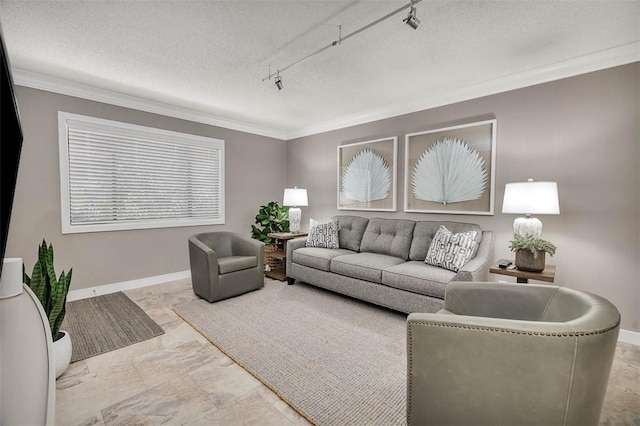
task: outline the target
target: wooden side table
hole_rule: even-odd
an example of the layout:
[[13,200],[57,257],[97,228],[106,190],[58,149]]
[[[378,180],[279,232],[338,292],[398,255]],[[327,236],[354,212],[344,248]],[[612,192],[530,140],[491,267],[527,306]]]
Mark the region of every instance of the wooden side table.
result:
[[265,271],[265,276],[282,281],[287,280],[286,269],[287,247],[286,241],[291,239],[300,237],[307,236],[307,233],[268,233],[268,237],[285,242],[284,243],[283,248],[284,249],[271,252],[267,255],[279,259],[284,260],[284,266],[280,268],[274,269],[270,271]]
[[528,283],[529,279],[553,283],[555,278],[555,272],[556,268],[555,265],[546,264],[545,269],[541,272],[533,272],[518,270],[517,268],[513,269],[507,269],[499,267],[496,265],[504,261],[512,261],[505,259],[500,259],[495,265],[490,268],[490,273],[508,276],[516,277],[518,283]]

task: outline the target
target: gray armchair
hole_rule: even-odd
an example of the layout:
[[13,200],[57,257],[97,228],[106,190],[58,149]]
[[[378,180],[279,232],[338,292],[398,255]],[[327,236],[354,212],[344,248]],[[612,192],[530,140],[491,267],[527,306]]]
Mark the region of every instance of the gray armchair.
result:
[[193,235],[189,239],[189,256],[193,290],[196,295],[210,302],[218,301],[264,287],[264,243],[230,232],[212,232]]
[[409,315],[407,326],[407,419],[409,425],[484,425],[598,425],[618,337],[621,314],[610,302],[599,296],[567,288],[554,286],[493,283],[454,282],[447,285],[444,310],[434,314],[416,313]]

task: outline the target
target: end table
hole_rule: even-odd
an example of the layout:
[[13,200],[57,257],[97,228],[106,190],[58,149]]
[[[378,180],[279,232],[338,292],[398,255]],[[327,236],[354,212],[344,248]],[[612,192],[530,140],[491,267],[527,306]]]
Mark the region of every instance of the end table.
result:
[[512,261],[505,259],[500,259],[494,266],[490,267],[490,273],[508,276],[516,277],[517,283],[528,283],[529,278],[530,279],[553,283],[555,278],[555,265],[546,264],[545,269],[541,272],[532,272],[515,269],[511,269],[501,268],[496,265],[504,261]]
[[285,266],[269,271],[265,271],[265,276],[282,281],[287,280],[286,269],[287,247],[287,240],[300,237],[307,236],[307,233],[268,233],[268,237],[278,240],[284,241],[283,250],[279,250],[274,252],[270,252],[268,255],[275,258],[279,259],[284,260]]

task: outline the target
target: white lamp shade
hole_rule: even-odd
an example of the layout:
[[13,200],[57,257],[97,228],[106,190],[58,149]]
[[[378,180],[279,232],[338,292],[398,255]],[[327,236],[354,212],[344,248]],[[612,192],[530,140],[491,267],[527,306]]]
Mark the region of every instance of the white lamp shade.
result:
[[506,183],[503,202],[502,213],[519,214],[560,214],[557,182],[536,182],[529,180],[528,182]]
[[284,190],[283,205],[286,206],[308,206],[307,190],[295,187],[293,188],[287,188]]

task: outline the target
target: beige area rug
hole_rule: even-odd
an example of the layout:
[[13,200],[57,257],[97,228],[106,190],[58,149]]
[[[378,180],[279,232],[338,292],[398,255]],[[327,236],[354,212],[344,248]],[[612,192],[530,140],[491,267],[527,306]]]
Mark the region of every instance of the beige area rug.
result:
[[77,361],[137,343],[164,334],[164,330],[156,323],[136,304],[122,292],[108,294],[75,301],[67,302],[66,313],[61,328],[69,332],[72,343],[72,357],[71,362]]
[[405,315],[390,311],[304,284],[289,286],[284,283],[266,280],[264,289],[212,304],[202,300],[186,302],[176,306],[174,311],[226,354],[275,392],[309,421],[318,425],[395,425],[406,424],[406,356]]

